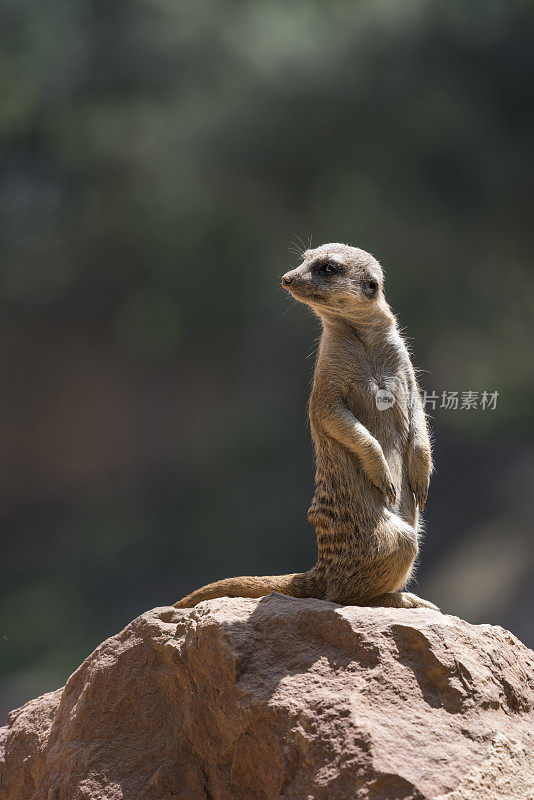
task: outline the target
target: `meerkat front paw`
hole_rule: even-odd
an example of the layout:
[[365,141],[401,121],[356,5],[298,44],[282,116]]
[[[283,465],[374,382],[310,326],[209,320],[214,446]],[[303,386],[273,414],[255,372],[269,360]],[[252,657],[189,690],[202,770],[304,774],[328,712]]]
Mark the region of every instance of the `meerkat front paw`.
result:
[[431,453],[429,444],[414,444],[410,450],[408,456],[408,481],[418,507],[422,512],[426,502],[429,487],[430,477],[432,470]]
[[381,490],[385,497],[388,505],[393,506],[395,505],[397,494],[396,488],[392,481],[385,481],[377,487]]
[[428,494],[429,487],[429,483],[427,480],[426,482],[413,480],[414,481],[410,481],[410,488],[414,496],[416,503],[418,507],[421,512],[423,511],[425,506]]
[[391,473],[385,462],[383,468],[376,473],[370,475],[371,479],[374,484],[383,494],[388,505],[392,506],[395,504],[397,497],[397,491],[393,481]]
[[395,504],[397,496],[396,488],[392,482],[386,489],[385,493],[388,501],[391,506]]

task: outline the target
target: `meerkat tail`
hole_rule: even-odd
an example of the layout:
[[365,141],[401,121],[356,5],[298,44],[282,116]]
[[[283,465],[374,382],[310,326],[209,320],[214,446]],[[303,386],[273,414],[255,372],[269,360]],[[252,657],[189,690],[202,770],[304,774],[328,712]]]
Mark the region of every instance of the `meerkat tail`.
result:
[[306,597],[313,596],[314,587],[312,585],[313,581],[309,573],[296,573],[287,575],[255,577],[248,576],[228,578],[220,580],[202,587],[183,598],[174,604],[174,608],[190,608],[205,600],[222,597],[238,597],[257,598],[265,596],[272,592],[278,592],[295,597]]

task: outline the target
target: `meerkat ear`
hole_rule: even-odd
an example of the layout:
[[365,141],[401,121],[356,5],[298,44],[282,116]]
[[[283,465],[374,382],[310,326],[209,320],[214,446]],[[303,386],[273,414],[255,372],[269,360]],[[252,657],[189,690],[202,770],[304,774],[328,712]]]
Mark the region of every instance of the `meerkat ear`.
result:
[[371,278],[363,280],[361,286],[362,292],[367,299],[371,299],[376,296],[379,287],[378,283],[375,279]]

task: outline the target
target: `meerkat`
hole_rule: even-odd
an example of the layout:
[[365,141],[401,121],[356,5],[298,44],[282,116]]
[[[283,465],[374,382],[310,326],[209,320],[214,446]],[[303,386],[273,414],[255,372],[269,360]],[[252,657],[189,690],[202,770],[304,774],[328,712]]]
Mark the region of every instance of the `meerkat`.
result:
[[316,565],[307,572],[278,576],[227,578],[200,588],[176,603],[177,608],[191,607],[203,600],[222,596],[261,597],[274,591],[297,597],[314,597],[348,605],[438,608],[404,589],[411,578],[419,547],[420,515],[426,501],[432,465],[430,440],[425,412],[409,353],[384,294],[384,274],[376,258],[361,249],[332,242],[303,252],[301,265],[283,275],[282,284],[297,300],[309,306],[323,324],[309,405],[309,417],[316,462],[315,492],[307,518],[316,530],[318,555]]

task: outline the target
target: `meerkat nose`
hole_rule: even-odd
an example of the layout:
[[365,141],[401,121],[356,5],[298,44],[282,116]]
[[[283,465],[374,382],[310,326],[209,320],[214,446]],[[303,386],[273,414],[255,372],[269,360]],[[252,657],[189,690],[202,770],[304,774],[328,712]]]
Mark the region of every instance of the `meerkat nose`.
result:
[[282,277],[282,283],[284,286],[288,286],[292,283],[293,279],[292,277],[287,274]]

